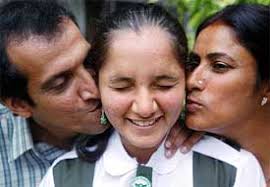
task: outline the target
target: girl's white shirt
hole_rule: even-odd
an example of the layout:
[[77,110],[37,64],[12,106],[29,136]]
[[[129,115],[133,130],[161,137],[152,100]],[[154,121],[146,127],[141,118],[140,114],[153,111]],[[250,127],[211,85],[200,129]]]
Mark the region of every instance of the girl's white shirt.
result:
[[[205,136],[202,140],[193,147],[192,151],[186,154],[183,154],[178,151],[176,153],[171,159],[167,159],[164,155],[165,150],[163,142],[145,165],[153,168],[152,185],[154,187],[176,187],[178,186],[193,187],[193,174],[192,157],[194,151],[201,153],[225,162],[235,167],[237,171],[234,187],[266,187],[264,176],[261,168],[255,157],[250,153],[242,149],[239,151],[219,140],[209,136]],[[114,132],[110,138],[106,150],[100,159],[96,162],[93,187],[110,187],[114,186],[121,187],[129,187],[131,182],[135,176],[138,163],[135,158],[130,157],[122,145],[120,137],[118,133]],[[63,160],[76,158],[78,157],[75,150],[67,153],[56,160],[48,171],[46,175],[43,179],[39,187],[54,187],[53,169],[56,164]]]

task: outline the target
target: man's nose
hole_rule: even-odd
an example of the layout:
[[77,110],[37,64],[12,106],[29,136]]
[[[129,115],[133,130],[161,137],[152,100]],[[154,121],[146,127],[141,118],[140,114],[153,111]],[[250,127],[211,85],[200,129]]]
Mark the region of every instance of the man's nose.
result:
[[83,67],[81,67],[78,71],[78,76],[80,77],[79,82],[80,80],[79,94],[83,100],[87,101],[89,99],[95,99],[100,98],[99,91],[97,87],[96,83],[93,76]]

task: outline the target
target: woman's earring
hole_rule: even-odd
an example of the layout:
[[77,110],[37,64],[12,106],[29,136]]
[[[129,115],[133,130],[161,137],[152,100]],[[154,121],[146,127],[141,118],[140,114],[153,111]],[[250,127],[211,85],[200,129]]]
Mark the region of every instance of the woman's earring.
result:
[[263,106],[267,103],[268,99],[267,97],[263,97],[261,102],[261,106]]
[[108,120],[105,113],[103,109],[102,108],[102,112],[100,118],[100,123],[103,125],[107,125],[108,121]]

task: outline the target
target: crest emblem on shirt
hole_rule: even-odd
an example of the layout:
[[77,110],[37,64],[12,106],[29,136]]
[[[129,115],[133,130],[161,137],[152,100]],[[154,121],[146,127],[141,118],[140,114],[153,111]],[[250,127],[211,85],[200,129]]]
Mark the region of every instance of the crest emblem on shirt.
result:
[[138,176],[134,178],[131,183],[131,187],[150,187],[152,186],[150,180],[143,176]]

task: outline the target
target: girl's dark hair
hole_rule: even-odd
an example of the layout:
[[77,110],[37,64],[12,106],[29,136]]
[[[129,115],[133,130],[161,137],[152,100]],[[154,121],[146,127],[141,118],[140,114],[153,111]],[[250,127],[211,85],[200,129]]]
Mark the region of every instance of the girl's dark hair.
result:
[[91,62],[94,63],[97,73],[104,62],[107,56],[107,52],[109,48],[113,35],[112,33],[119,30],[128,29],[138,33],[146,26],[152,26],[157,27],[168,33],[175,53],[180,63],[185,63],[188,54],[187,39],[184,31],[181,25],[176,18],[169,14],[162,6],[155,4],[136,4],[126,9],[121,9],[105,18],[97,27],[97,31],[96,35],[92,44],[92,49],[90,52]]
[[255,59],[257,64],[258,70],[257,76],[258,84],[265,83],[270,84],[270,61],[269,57],[270,31],[270,6],[267,6],[255,4],[241,4],[237,5],[231,5],[216,13],[208,18],[200,24],[197,30],[196,35],[196,39],[202,30],[216,23],[221,23],[226,25],[230,27],[234,32],[236,38],[241,45],[250,52],[250,53]]
[[[172,17],[165,9],[158,5],[154,4],[134,4],[134,5],[125,9],[121,9],[118,11],[113,13],[100,22],[97,28],[96,37],[95,35],[92,44],[92,48],[89,54],[90,59],[87,65],[95,68],[97,73],[103,64],[106,59],[107,54],[112,38],[112,33],[116,31],[125,29],[129,29],[137,33],[141,31],[144,26],[152,26],[157,27],[163,30],[169,34],[172,45],[176,56],[179,60],[179,63],[185,63],[187,56],[188,51],[186,35],[182,27],[176,18]],[[77,152],[79,157],[87,161],[94,162],[99,158],[106,148],[109,136],[111,135],[112,129],[110,129],[103,134],[95,136],[86,137],[77,147]],[[90,152],[87,147],[96,145],[96,153]]]

